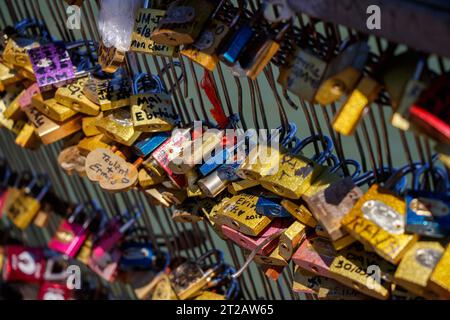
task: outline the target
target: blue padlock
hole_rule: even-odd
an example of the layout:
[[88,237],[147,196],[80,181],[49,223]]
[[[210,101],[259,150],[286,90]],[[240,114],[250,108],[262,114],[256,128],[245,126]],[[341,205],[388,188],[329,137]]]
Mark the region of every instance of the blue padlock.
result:
[[253,37],[254,36],[254,32],[251,26],[246,23],[240,27],[225,46],[223,52],[220,56],[225,63],[229,65],[234,65],[237,61],[240,55],[246,46]]
[[169,133],[159,133],[136,143],[133,147],[133,150],[135,154],[139,157],[146,157],[156,150],[159,147],[170,137]]
[[276,218],[285,218],[292,217],[292,215],[278,202],[274,201],[271,199],[261,196],[260,196],[257,202],[256,207],[256,212],[261,215]]
[[147,243],[128,243],[123,246],[122,251],[122,257],[120,263],[121,269],[125,270],[130,269],[141,269],[148,270],[153,268],[156,257],[152,245]]

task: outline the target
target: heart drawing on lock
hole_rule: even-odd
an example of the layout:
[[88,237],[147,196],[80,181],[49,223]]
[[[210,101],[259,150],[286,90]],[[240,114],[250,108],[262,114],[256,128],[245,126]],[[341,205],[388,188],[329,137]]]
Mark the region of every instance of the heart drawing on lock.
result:
[[85,166],[87,177],[92,181],[99,182],[101,188],[111,192],[124,191],[131,189],[136,184],[138,176],[138,171],[136,167],[129,163],[124,159],[107,149],[100,148],[88,154]]

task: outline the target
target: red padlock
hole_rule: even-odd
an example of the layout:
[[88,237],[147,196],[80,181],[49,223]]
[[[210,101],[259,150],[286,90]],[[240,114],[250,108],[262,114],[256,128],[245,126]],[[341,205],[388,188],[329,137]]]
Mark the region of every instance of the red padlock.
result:
[[22,246],[15,246],[8,246],[5,248],[6,254],[3,271],[3,277],[4,281],[15,281],[31,283],[39,283],[43,281],[43,276],[46,269],[46,261],[43,248],[29,248]]

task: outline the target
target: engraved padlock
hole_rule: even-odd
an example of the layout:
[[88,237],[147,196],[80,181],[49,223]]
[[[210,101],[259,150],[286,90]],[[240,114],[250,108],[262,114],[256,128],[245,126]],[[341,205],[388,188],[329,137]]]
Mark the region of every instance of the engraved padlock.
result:
[[61,104],[54,98],[44,100],[41,94],[39,94],[32,97],[32,106],[40,112],[52,120],[59,122],[63,122],[67,120],[77,114],[78,112]]
[[132,118],[130,110],[126,108],[121,108],[117,110],[114,110],[108,113],[104,113],[104,117],[98,120],[96,124],[97,129],[103,134],[112,140],[117,142],[126,146],[132,146],[137,140],[140,136],[141,132],[135,130],[133,126]]
[[88,80],[87,76],[78,79],[67,85],[59,88],[55,94],[55,100],[60,104],[76,112],[79,112],[88,115],[93,116],[97,116],[100,111],[100,106],[88,99],[83,92],[83,90]]

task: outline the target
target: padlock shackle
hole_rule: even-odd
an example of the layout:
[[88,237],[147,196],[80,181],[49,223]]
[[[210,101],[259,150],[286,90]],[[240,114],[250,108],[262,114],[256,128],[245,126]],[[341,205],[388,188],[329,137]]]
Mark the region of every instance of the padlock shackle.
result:
[[443,192],[447,192],[449,188],[449,179],[447,173],[441,168],[437,166],[430,166],[429,164],[425,164],[419,169],[414,172],[413,173],[413,191],[421,191],[422,189],[420,185],[421,181],[421,177],[425,174],[431,171],[431,174],[433,174],[433,179],[437,178],[441,181],[440,185],[436,186],[442,188],[435,191]]
[[318,164],[322,164],[330,158],[334,149],[334,145],[333,142],[330,137],[326,136],[314,135],[316,136],[311,136],[303,140],[299,145],[293,152],[295,154],[300,154],[304,148],[311,144],[315,141],[321,141],[323,142],[325,146],[325,150],[318,154],[314,155],[311,160],[312,160],[318,163]]
[[335,165],[335,166],[331,168],[331,172],[334,173],[336,172],[340,169],[345,166],[346,167],[351,166],[355,168],[355,170],[351,177],[354,180],[358,179],[361,176],[362,168],[361,164],[357,161],[352,159],[345,159],[344,161],[340,162],[335,155],[332,155],[331,159],[332,158],[337,159],[338,161]]

